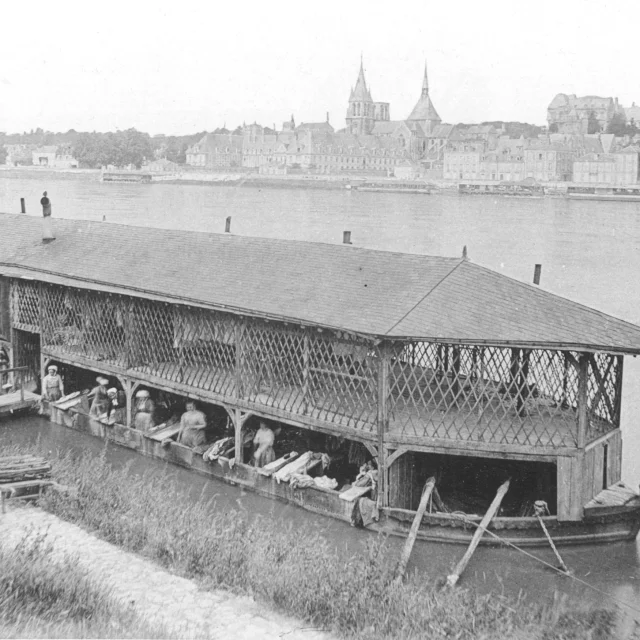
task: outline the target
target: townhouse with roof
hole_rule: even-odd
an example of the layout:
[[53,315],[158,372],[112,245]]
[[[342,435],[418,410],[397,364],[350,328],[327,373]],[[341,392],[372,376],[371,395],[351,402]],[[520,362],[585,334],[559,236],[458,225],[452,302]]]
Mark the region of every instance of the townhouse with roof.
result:
[[[547,110],[547,119],[550,132],[573,134],[581,134],[596,133],[600,131],[605,132],[614,115],[626,112],[619,104],[617,98],[594,96],[585,96],[579,97],[574,94],[569,95],[560,93],[554,97]],[[598,131],[589,131],[590,118],[593,123],[597,120]]]

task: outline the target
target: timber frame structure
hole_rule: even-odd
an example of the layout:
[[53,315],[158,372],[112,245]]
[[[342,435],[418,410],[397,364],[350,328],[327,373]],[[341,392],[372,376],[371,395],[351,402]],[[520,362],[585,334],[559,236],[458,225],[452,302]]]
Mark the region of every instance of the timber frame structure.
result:
[[[0,250],[1,305],[7,310],[14,365],[25,364],[25,344],[39,343],[41,376],[52,360],[116,377],[127,395],[127,426],[131,426],[133,397],[140,384],[225,407],[235,426],[237,451],[241,449],[242,426],[253,415],[362,442],[379,461],[381,507],[394,507],[391,469],[409,451],[553,463],[557,466],[557,520],[581,520],[584,505],[604,488],[620,480],[621,442],[620,429],[623,353],[640,354],[640,328],[490,272],[539,309],[541,316],[568,311],[584,336],[564,340],[532,338],[515,326],[512,336],[482,334],[482,322],[475,337],[464,326],[457,338],[450,328],[440,336],[432,327],[411,332],[405,327],[422,320],[405,313],[394,319],[396,331],[364,330],[361,322],[337,324],[283,312],[278,316],[263,309],[226,305],[166,291],[161,274],[146,288],[125,284],[106,274],[101,280],[75,266],[65,271],[54,263],[72,259],[74,249],[57,240],[50,247],[37,245],[30,258]],[[17,216],[0,215],[0,232],[6,226],[33,241],[33,223]],[[464,260],[447,263],[446,279],[467,271],[481,283],[487,271]],[[426,299],[422,291],[409,306],[412,314]],[[70,234],[86,223],[64,222],[64,231]],[[92,233],[111,226],[126,234],[128,228],[92,223]],[[510,318],[508,295],[497,314]],[[361,250],[341,246],[329,249],[352,253],[349,260]],[[605,324],[609,345],[598,332],[598,321]],[[347,298],[338,296],[336,306],[350,304]],[[60,242],[59,256],[49,253]],[[129,249],[141,246],[128,241]]]

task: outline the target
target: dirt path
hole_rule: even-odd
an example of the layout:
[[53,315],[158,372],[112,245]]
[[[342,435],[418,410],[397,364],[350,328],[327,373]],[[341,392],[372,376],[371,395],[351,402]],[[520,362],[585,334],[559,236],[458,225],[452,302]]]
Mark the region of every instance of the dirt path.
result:
[[7,513],[0,516],[0,546],[11,549],[29,532],[47,532],[47,540],[53,545],[54,553],[78,556],[80,563],[99,579],[113,586],[116,597],[133,607],[141,617],[163,626],[172,637],[247,640],[332,640],[332,636],[311,628],[304,623],[274,613],[249,598],[234,595],[222,590],[201,591],[195,582],[171,574],[152,562],[101,540],[77,526],[64,521],[38,508],[8,505]]

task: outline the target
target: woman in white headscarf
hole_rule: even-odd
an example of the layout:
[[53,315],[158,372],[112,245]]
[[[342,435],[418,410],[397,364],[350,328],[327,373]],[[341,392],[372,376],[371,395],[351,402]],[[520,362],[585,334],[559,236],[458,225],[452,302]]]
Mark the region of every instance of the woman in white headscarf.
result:
[[134,428],[144,432],[149,431],[154,425],[154,415],[155,405],[148,391],[144,390],[139,390],[136,394],[135,412],[134,423]]
[[55,365],[50,365],[47,370],[48,372],[43,380],[42,391],[43,398],[51,402],[55,402],[61,398],[64,394],[62,378],[58,374],[58,367]]

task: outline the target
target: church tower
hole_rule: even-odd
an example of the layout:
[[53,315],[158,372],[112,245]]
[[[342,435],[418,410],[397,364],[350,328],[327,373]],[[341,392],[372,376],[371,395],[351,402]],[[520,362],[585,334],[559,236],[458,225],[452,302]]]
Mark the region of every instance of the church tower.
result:
[[364,74],[362,58],[361,60],[360,70],[355,87],[351,91],[346,119],[348,132],[357,135],[365,135],[370,134],[373,128],[375,116],[374,112],[375,108],[371,95],[367,87]]
[[426,60],[421,95],[416,105],[407,119],[407,121],[417,122],[421,124],[426,133],[430,133],[434,128],[442,122],[431,101],[429,94],[429,89]]

